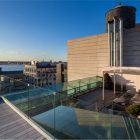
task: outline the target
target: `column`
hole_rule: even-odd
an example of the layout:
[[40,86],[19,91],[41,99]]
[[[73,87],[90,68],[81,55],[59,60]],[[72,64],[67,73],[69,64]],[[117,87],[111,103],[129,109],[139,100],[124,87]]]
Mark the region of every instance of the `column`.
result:
[[104,71],[103,73],[103,78],[102,83],[103,81],[102,90],[102,100],[104,101],[105,96],[104,93],[105,95],[104,91],[105,85],[104,81],[105,83],[104,78]]
[[114,21],[114,49],[113,47],[114,51],[114,68],[116,65],[116,19],[114,18],[113,17]]
[[112,53],[111,52],[111,45],[110,40],[111,42],[110,29],[110,23],[108,21],[108,40],[109,52],[110,56],[109,54],[110,58],[109,56],[109,61],[108,61],[110,66],[111,66],[111,62],[112,64],[111,60],[112,62],[111,57]]
[[115,73],[115,69],[114,71],[114,97],[116,94],[116,84]]
[[110,33],[110,38],[111,42],[110,45],[110,49],[111,59],[110,57],[111,61],[111,66],[113,66],[113,61],[112,63],[113,58],[112,60],[113,56],[112,54],[113,46],[113,32]]
[[122,67],[123,63],[123,21],[120,17],[120,67]]

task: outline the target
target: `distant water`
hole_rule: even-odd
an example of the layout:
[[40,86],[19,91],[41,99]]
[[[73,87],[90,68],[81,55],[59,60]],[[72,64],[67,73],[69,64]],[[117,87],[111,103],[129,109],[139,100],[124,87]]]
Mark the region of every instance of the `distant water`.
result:
[[24,65],[18,65],[8,64],[10,65],[6,64],[8,65],[0,65],[0,68],[2,68],[2,71],[23,71],[24,69]]

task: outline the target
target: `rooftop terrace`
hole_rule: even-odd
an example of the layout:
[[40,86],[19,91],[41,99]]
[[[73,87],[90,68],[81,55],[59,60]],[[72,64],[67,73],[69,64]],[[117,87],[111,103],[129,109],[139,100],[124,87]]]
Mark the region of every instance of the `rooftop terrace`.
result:
[[[16,81],[9,80],[9,84],[6,82],[6,90],[2,88],[1,93],[2,97],[7,104],[13,107],[16,111],[21,113],[26,119],[31,121],[38,127],[40,131],[42,131],[48,135],[53,139],[55,138],[60,139],[140,139],[140,121],[133,117],[129,117],[125,114],[118,112],[117,113],[110,109],[105,108],[110,105],[114,97],[113,92],[106,90],[105,99],[107,100],[102,101],[102,77],[88,77],[90,78],[81,79],[74,81],[52,85],[48,87],[40,88],[42,87],[35,87],[31,85],[24,83],[20,81]],[[20,86],[23,85],[23,87]]]

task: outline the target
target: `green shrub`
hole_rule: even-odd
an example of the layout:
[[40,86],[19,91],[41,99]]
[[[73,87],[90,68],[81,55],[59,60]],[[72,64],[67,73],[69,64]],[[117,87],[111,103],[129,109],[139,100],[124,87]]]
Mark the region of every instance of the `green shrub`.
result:
[[140,105],[131,105],[126,108],[126,112],[127,112],[131,115],[137,117],[139,114],[140,116]]

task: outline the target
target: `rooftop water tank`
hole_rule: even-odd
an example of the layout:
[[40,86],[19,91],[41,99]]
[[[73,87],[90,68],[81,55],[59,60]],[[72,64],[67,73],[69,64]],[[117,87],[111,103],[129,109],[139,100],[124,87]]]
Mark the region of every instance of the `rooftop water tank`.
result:
[[106,13],[106,32],[108,27],[107,25],[109,21],[110,23],[113,22],[113,18],[115,17],[117,19],[122,18],[123,20],[123,28],[126,28],[127,29],[135,27],[136,17],[136,8],[132,6],[124,6],[120,4],[114,8],[110,10]]

